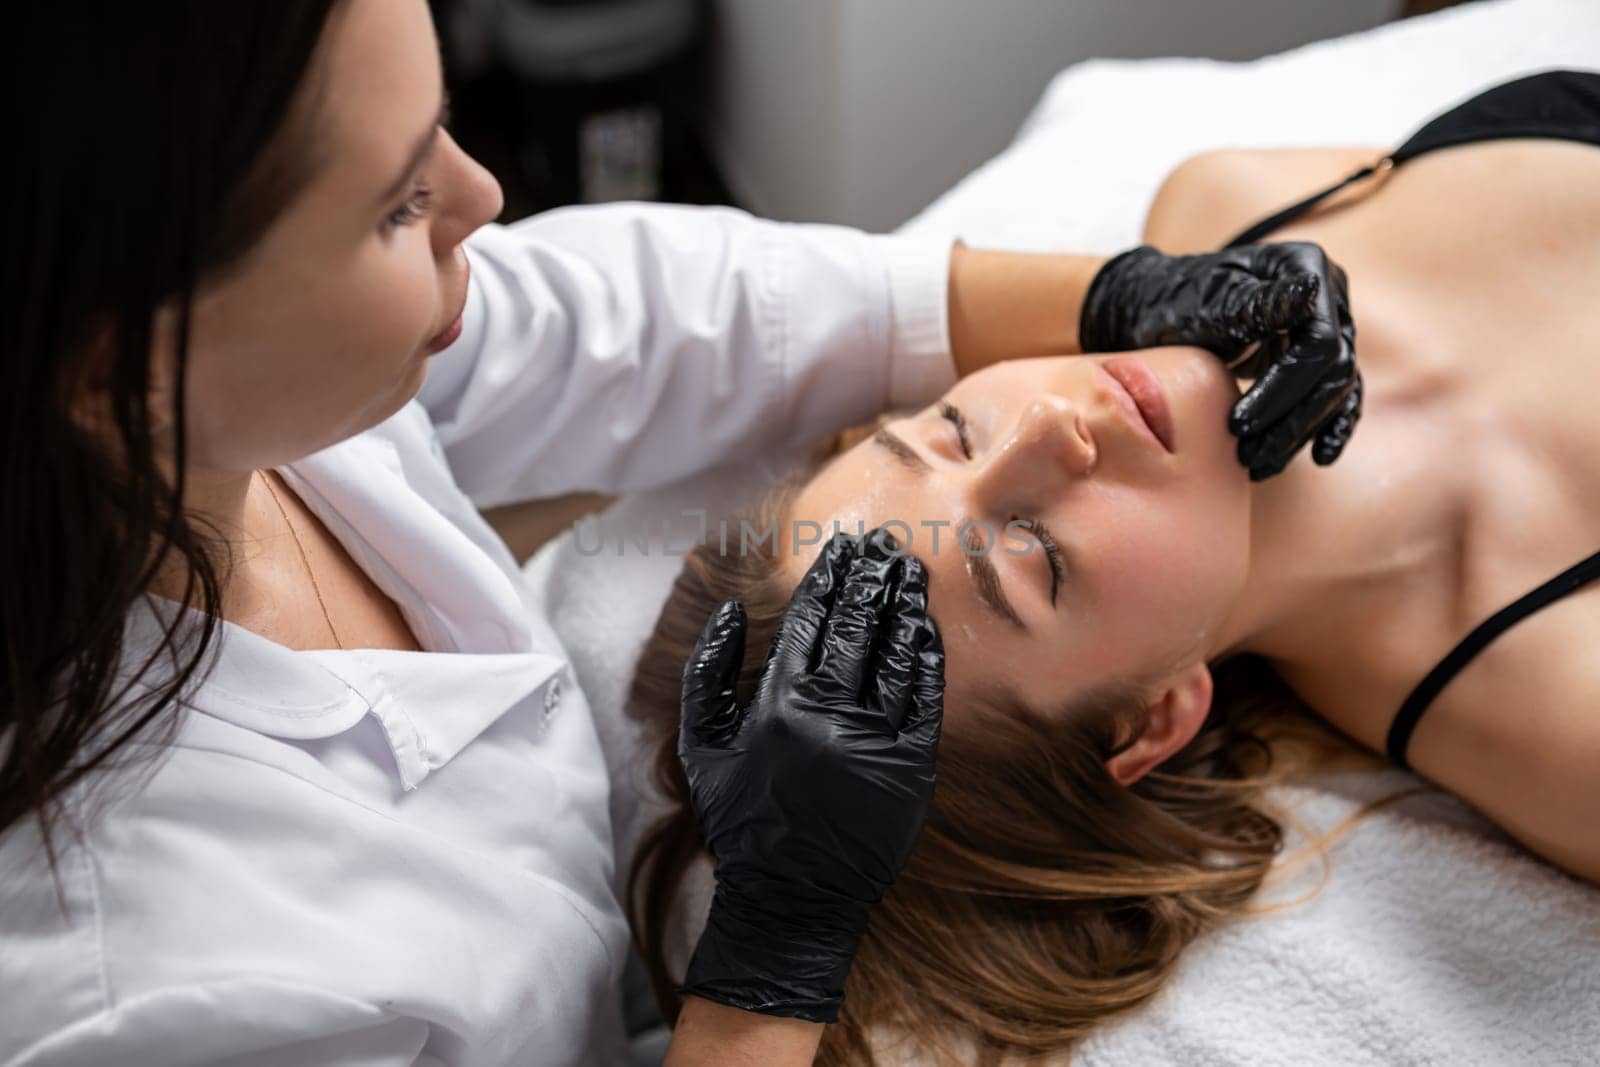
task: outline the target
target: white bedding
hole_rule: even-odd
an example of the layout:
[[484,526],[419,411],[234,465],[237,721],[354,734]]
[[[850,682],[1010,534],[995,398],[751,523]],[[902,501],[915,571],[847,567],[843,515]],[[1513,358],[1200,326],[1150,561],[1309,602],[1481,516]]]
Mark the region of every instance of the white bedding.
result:
[[[1332,851],[1332,879],[1311,903],[1226,927],[1191,946],[1168,987],[1148,1007],[1092,1036],[1075,1062],[1086,1064],[1589,1064],[1600,1062],[1600,893],[1527,856],[1461,803],[1437,794],[1372,815]],[[1600,67],[1600,0],[1483,0],[1474,4],[1245,64],[1183,59],[1081,63],[1054,79],[1010,146],[901,228],[913,232],[955,232],[976,247],[1110,252],[1136,243],[1146,207],[1167,170],[1193,152],[1220,146],[1323,144],[1392,145],[1428,116],[1489,83],[1548,66]],[[597,714],[613,776],[620,873],[650,812],[644,775],[621,704],[634,658],[678,569],[680,558],[636,549],[583,554],[570,533],[545,548],[527,565],[528,578],[549,608]],[[682,508],[723,507],[768,480],[769,471],[747,467],[718,472],[616,505],[606,516],[608,530],[672,521],[675,544],[687,537]],[[1345,775],[1286,793],[1310,826],[1330,827],[1362,801],[1413,780],[1395,770]],[[1302,877],[1274,892],[1288,897],[1307,884]],[[686,945],[700,921],[691,915],[682,936]]]

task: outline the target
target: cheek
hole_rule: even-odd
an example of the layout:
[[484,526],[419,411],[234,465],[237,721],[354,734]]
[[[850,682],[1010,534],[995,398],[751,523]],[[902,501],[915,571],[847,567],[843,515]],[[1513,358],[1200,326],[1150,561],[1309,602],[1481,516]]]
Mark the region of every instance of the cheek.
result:
[[1003,705],[997,694],[1004,691],[1027,690],[1029,682],[1052,681],[1038,677],[1045,665],[1037,655],[1021,655],[1019,642],[977,638],[971,627],[952,627],[941,623],[941,635],[944,639],[946,664],[945,714],[952,719],[973,714],[976,707]]
[[414,354],[444,324],[439,321],[442,316],[440,269],[432,254],[425,224],[397,231],[386,244],[376,239],[368,242],[352,267],[335,286],[325,290],[319,309],[322,318],[330,324],[330,335],[338,339],[339,346],[367,365],[396,365]]
[[375,243],[344,268],[290,276],[240,292],[197,314],[191,344],[189,395],[192,463],[228,469],[244,469],[291,461],[368,428],[397,411],[419,389],[427,368],[421,349],[442,317],[437,268],[425,249],[425,234],[417,233],[418,247],[408,249]]
[[1138,607],[1138,613],[1147,627],[1155,620],[1172,620],[1193,616],[1197,606],[1209,600],[1214,587],[1211,579],[1215,553],[1191,533],[1173,529],[1145,530],[1146,537],[1132,536],[1117,539],[1104,561],[1108,586],[1107,595],[1115,603]]
[[1159,499],[1132,498],[1110,513],[1110,533],[1100,536],[1092,564],[1099,633],[1092,638],[1105,661],[1144,671],[1154,659],[1188,652],[1227,611],[1243,587],[1248,559],[1248,509],[1229,494],[1207,494],[1197,481],[1176,483],[1179,491]]

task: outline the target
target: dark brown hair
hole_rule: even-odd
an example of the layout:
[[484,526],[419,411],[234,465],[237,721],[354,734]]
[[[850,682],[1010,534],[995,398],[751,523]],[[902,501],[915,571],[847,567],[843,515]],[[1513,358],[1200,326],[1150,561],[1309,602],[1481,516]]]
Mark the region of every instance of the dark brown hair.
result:
[[[189,318],[197,289],[234,268],[310,177],[315,134],[293,105],[309,113],[320,80],[311,76],[313,54],[338,0],[176,0],[153,4],[13,4],[0,37],[0,92],[9,103],[8,159],[0,171],[0,397],[0,544],[10,567],[0,607],[0,832],[32,814],[55,862],[52,834],[65,792],[140,739],[160,742],[176,721],[171,712],[212,648],[220,608],[218,538],[184,513],[184,390]],[[172,670],[134,701],[116,684],[126,613],[173,554],[186,566],[185,599],[207,615],[199,640],[179,642],[176,618],[136,674],[144,678],[164,659]],[[147,403],[155,316],[163,306],[177,309],[174,485],[157,464]],[[73,399],[90,377],[106,384],[113,427],[93,434],[73,414]]]
[[[1284,831],[1262,802],[1267,786],[1348,748],[1313,717],[1258,656],[1242,655],[1214,665],[1214,699],[1207,719],[1192,741],[1129,787],[1119,784],[1106,769],[1106,760],[1138,737],[1146,717],[1141,678],[1076,696],[1067,707],[1041,712],[1019,707],[947,707],[932,811],[907,866],[876,910],[851,972],[839,1021],[825,1032],[819,1064],[873,1063],[872,1044],[891,1034],[912,1041],[920,1062],[932,1059],[983,1063],[1070,1049],[1097,1022],[1146,1002],[1165,982],[1182,949],[1204,931],[1244,911],[1280,851]],[[673,1020],[679,1007],[664,958],[668,927],[687,868],[704,849],[675,750],[681,670],[706,619],[726,597],[744,601],[749,620],[741,699],[749,699],[789,592],[773,552],[723,553],[708,544],[691,552],[637,664],[629,705],[654,745],[654,782],[672,811],[646,832],[630,871],[626,901],[635,936],[666,1017]],[[786,479],[756,510],[752,524],[763,530],[782,517],[802,478]]]

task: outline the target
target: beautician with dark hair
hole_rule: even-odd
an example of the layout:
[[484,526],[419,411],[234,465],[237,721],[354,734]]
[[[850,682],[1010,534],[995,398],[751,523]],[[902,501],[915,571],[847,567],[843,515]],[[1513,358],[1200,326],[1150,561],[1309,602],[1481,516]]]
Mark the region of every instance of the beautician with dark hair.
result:
[[[9,153],[0,174],[0,403],[5,406],[0,524],[12,568],[0,596],[0,1057],[7,1064],[608,1063],[623,1055],[615,992],[629,940],[615,892],[607,775],[594,723],[559,643],[479,507],[585,489],[621,492],[665,482],[747,452],[788,447],[941,392],[950,379],[999,358],[1190,341],[1264,372],[1234,413],[1242,463],[1267,478],[1310,441],[1317,463],[1333,462],[1359,415],[1360,391],[1339,272],[1311,245],[1262,246],[1181,259],[1142,249],[1115,259],[973,251],[953,241],[762,221],[738,210],[629,203],[561,210],[500,227],[500,189],[447,135],[438,50],[425,0],[174,0],[157,4],[17,4],[0,43]],[[832,542],[794,598],[777,649],[747,703],[733,696],[743,618],[736,604],[712,618],[686,677],[680,752],[721,880],[670,1055],[673,1062],[808,1062],[837,1007],[860,934],[919,831],[933,785],[944,672],[922,567],[882,537]]]

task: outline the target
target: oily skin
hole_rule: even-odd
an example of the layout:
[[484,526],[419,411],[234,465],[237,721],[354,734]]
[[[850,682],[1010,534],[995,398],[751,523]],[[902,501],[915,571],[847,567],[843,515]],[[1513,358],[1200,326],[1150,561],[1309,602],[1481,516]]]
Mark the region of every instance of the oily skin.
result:
[[[947,647],[948,707],[959,710],[978,694],[1002,694],[1036,710],[1060,707],[1063,695],[1124,678],[1151,677],[1152,724],[1143,740],[1112,766],[1119,777],[1132,780],[1192,736],[1210,704],[1211,680],[1204,661],[1237,640],[1250,562],[1252,489],[1225,421],[1242,385],[1207,351],[1165,347],[1138,352],[1166,388],[1176,427],[1176,452],[1166,454],[1127,424],[1100,366],[1113,356],[1048,357],[1000,363],[960,381],[942,399],[965,414],[972,457],[964,455],[957,429],[937,404],[884,424],[929,464],[920,474],[869,437],[832,461],[796,496],[785,532],[797,532],[782,565],[796,582],[817,551],[798,543],[810,536],[803,520],[853,531],[898,519],[911,525],[911,551],[929,567],[930,605]],[[989,609],[977,593],[954,529],[967,520],[988,522],[1003,538],[988,555],[1026,631]],[[1004,524],[1017,516],[1043,522],[1060,550],[1065,573],[1051,606],[1051,567],[1041,546],[1025,532],[1006,538]],[[950,525],[935,532],[924,520],[949,520]]]
[[[312,63],[323,84],[315,115],[304,115],[304,94],[294,112],[317,140],[321,161],[307,185],[267,231],[237,272],[200,292],[191,321],[185,505],[210,519],[239,547],[240,569],[229,582],[230,597],[265,596],[269,581],[251,582],[253,531],[281,531],[281,519],[256,470],[287,464],[382,422],[418,393],[427,371],[427,345],[453,321],[465,302],[469,275],[462,240],[501,212],[502,194],[494,178],[460,149],[440,124],[443,76],[432,23],[425,0],[349,0],[330,18]],[[158,315],[151,404],[158,448],[170,454],[176,315],[167,307]],[[432,151],[396,197],[381,200],[424,137]],[[395,212],[420,207],[419,185],[430,191],[420,216],[396,224]],[[168,571],[154,589],[175,598],[182,577]],[[250,604],[231,598],[228,614],[250,614]],[[85,409],[92,414],[105,399],[91,390]]]

